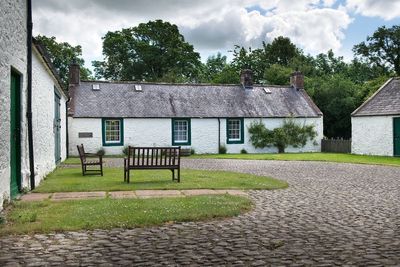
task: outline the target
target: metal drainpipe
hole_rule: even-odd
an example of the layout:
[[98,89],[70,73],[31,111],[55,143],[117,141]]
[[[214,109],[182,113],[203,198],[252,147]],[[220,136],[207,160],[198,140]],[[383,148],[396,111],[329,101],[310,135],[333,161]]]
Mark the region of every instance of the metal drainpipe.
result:
[[66,106],[66,156],[68,159],[69,155],[69,137],[68,120],[68,105],[71,99],[70,97],[69,97],[65,104]]
[[28,135],[28,142],[29,158],[30,178],[30,182],[31,190],[35,189],[35,172],[34,157],[33,138],[32,115],[32,30],[33,26],[32,19],[32,4],[31,0],[27,0],[27,113]]
[[220,118],[218,118],[218,153],[220,153]]

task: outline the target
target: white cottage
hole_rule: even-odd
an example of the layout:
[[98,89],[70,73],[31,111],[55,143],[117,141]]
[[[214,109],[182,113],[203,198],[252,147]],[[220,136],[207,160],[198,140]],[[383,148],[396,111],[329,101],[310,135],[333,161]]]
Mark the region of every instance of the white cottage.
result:
[[391,78],[373,95],[357,109],[352,114],[352,153],[357,154],[392,156],[400,156],[400,78]]
[[47,173],[54,169],[57,163],[66,158],[66,105],[67,97],[44,51],[38,43],[30,41],[30,31],[27,26],[30,19],[30,1],[22,0],[1,0],[0,5],[0,135],[0,210],[4,201],[17,196],[22,189],[33,189]]
[[72,65],[70,75],[69,130],[69,154],[77,155],[77,145],[84,144],[88,151],[95,152],[101,148],[108,154],[122,154],[123,147],[128,145],[139,146],[179,146],[194,149],[196,153],[218,153],[220,146],[225,146],[228,153],[239,153],[243,149],[250,153],[278,152],[276,148],[254,149],[249,140],[248,127],[254,120],[262,120],[266,126],[271,129],[281,126],[284,120],[290,117],[301,124],[314,125],[318,135],[315,142],[308,142],[305,147],[299,148],[288,147],[287,152],[311,152],[320,151],[320,141],[323,136],[323,124],[322,113],[303,89],[304,79],[300,72],[292,75],[292,86],[263,86],[253,85],[251,70],[243,71],[241,77],[242,84],[236,85],[187,84],[146,83],[132,82],[79,81],[79,66]]

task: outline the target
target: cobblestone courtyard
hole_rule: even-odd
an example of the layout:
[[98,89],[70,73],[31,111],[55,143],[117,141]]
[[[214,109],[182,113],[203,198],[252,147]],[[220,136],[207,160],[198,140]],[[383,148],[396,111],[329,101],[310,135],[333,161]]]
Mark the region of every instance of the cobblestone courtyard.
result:
[[[2,237],[0,241],[0,266],[29,265],[35,266],[56,265],[93,265],[97,266],[130,265],[160,266],[165,265],[259,265],[327,266],[334,265],[375,265],[379,266],[400,265],[400,168],[392,167],[346,164],[309,162],[257,161],[231,160],[199,160],[187,159],[183,161],[184,168],[226,170],[266,175],[288,181],[290,185],[288,189],[271,191],[250,191],[249,195],[255,203],[255,209],[251,212],[235,218],[218,221],[173,224],[160,227],[126,230],[122,229],[72,232],[44,235]],[[120,164],[117,158],[110,165]]]

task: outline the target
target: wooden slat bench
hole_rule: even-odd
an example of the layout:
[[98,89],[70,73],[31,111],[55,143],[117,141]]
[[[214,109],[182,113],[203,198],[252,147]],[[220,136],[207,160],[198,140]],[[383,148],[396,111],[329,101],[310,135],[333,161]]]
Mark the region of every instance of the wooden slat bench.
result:
[[[85,176],[87,172],[91,172],[99,173],[102,177],[103,175],[102,156],[100,155],[95,154],[91,153],[85,153],[84,147],[82,143],[79,147],[79,144],[77,147],[81,163],[82,169],[82,175]],[[87,169],[87,166],[99,166],[99,169]],[[96,158],[96,159],[91,160],[86,159],[89,157]]]
[[[124,181],[128,183],[130,182],[130,170],[147,169],[167,169],[171,170],[172,174],[172,180],[175,181],[180,182],[180,165],[181,147],[136,147],[128,146],[128,154],[127,158],[124,158]],[[175,170],[177,170],[177,176],[175,176]]]

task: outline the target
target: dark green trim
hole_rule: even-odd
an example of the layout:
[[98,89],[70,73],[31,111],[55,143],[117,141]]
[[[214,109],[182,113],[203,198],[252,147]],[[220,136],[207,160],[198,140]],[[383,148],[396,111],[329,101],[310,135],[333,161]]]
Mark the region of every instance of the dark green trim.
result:
[[[226,143],[229,144],[243,144],[244,142],[244,118],[226,118]],[[240,131],[241,129],[240,136],[240,140],[229,140],[229,132],[228,125],[230,120],[239,120],[240,122]]]
[[[123,118],[102,118],[102,140],[103,146],[123,146],[124,144],[124,123]],[[120,122],[120,142],[118,143],[106,143],[105,136],[105,121],[107,120],[119,120]]]
[[[396,127],[397,123],[399,126],[398,126],[400,129],[400,117],[394,117],[393,120],[393,155],[396,157],[400,157],[400,131],[398,134],[396,131]],[[397,142],[399,143],[396,143]]]
[[[171,135],[172,145],[175,146],[187,146],[191,145],[191,119],[189,118],[174,118],[172,119],[171,120],[171,131],[172,137]],[[174,137],[174,125],[175,121],[187,121],[188,125],[188,142],[175,142]]]

